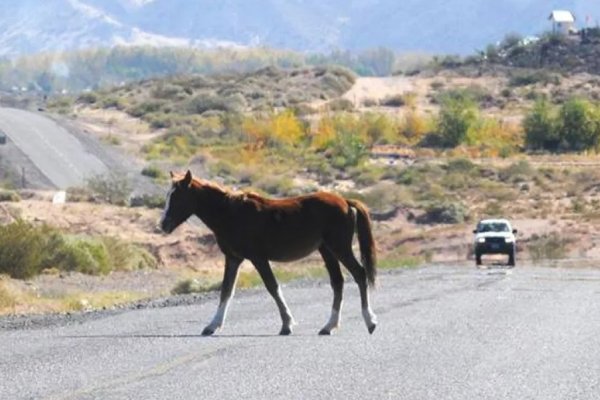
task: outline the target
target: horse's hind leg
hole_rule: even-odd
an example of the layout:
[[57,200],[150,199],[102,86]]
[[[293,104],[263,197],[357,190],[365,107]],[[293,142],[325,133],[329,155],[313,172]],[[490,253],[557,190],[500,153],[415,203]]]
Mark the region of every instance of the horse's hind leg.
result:
[[323,328],[319,332],[320,335],[330,335],[332,330],[339,327],[341,315],[344,280],[340,267],[340,265],[337,259],[325,246],[320,246],[319,251],[324,261],[330,277],[330,281],[333,291],[333,302],[330,319]]
[[218,308],[210,324],[205,327],[202,333],[203,336],[207,336],[211,335],[219,328],[223,326],[227,311],[229,302],[234,293],[239,267],[243,260],[235,257],[226,256],[224,275],[221,288],[220,301]]
[[358,285],[361,298],[361,302],[362,314],[368,330],[371,334],[375,329],[377,324],[377,320],[376,316],[371,309],[370,304],[367,279],[365,270],[356,259],[352,251],[351,244],[342,248],[333,247],[329,247],[336,256],[344,265],[349,271]]
[[280,335],[288,335],[292,333],[291,327],[294,323],[294,320],[282,294],[281,289],[274,275],[268,260],[254,260],[252,261],[263,281],[268,291],[274,299],[278,307],[282,321],[282,327],[280,331]]

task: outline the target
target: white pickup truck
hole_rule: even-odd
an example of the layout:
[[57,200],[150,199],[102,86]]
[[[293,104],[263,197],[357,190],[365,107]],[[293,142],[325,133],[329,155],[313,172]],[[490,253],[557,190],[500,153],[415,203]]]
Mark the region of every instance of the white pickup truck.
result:
[[508,265],[515,266],[516,250],[516,240],[515,235],[518,231],[512,228],[510,222],[505,219],[486,219],[480,221],[473,233],[475,234],[474,243],[474,249],[476,265],[480,266],[482,262],[481,257],[485,254],[504,254],[508,255]]

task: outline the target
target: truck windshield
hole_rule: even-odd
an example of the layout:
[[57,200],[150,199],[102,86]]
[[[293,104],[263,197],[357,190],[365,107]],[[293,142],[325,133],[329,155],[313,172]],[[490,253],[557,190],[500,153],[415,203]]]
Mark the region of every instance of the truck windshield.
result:
[[507,224],[505,223],[482,223],[478,225],[477,231],[480,232],[509,232],[509,228]]

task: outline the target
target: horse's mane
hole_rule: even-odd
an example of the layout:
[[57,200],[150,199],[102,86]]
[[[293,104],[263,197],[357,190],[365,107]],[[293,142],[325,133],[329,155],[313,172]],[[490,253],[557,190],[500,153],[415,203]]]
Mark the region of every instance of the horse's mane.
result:
[[268,199],[253,191],[248,190],[244,190],[240,191],[231,189],[212,181],[202,180],[198,178],[193,177],[191,185],[198,189],[202,188],[206,188],[214,190],[220,192],[229,199],[234,202],[251,202],[265,204],[268,200]]

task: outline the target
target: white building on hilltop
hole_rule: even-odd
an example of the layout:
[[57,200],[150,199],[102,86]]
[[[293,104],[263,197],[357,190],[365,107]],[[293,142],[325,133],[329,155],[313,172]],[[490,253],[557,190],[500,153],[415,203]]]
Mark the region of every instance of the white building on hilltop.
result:
[[558,33],[565,35],[576,33],[575,22],[575,18],[571,12],[566,10],[553,10],[548,18],[552,22],[553,32]]

